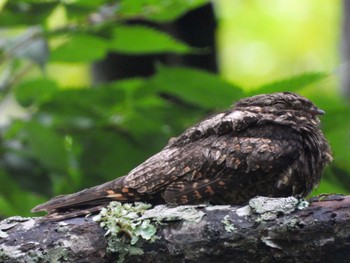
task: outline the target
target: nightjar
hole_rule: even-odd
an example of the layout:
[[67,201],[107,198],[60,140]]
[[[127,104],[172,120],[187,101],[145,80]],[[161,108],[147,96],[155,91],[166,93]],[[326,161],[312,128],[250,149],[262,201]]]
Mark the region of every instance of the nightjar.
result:
[[325,114],[309,100],[295,93],[285,92],[259,95],[242,99],[237,102],[228,110],[209,117],[187,130],[178,137],[170,139],[165,148],[132,170],[127,175],[106,183],[72,194],[55,197],[49,201],[34,208],[33,212],[48,211],[47,219],[57,220],[96,212],[113,200],[124,202],[144,201],[154,204],[166,203],[172,205],[191,204],[201,202],[209,202],[215,204],[243,204],[256,196],[280,197],[295,196],[306,197],[319,182],[323,169],[333,160],[330,146],[319,128],[320,122],[318,115]]

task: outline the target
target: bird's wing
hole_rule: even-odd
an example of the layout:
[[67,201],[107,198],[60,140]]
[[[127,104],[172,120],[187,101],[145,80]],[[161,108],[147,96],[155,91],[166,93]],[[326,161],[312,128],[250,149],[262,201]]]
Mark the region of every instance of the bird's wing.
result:
[[[272,125],[265,125],[261,126],[250,127],[249,132],[244,131],[238,132],[233,136],[231,132],[220,136],[212,135],[181,146],[167,148],[135,169],[125,178],[124,185],[137,190],[140,193],[152,193],[165,189],[163,196],[166,202],[172,204],[183,204],[198,199],[203,199],[220,191],[227,187],[227,181],[232,179],[238,182],[246,180],[257,174],[272,176],[276,174],[282,174],[283,170],[296,159],[302,146],[296,135],[291,132],[288,127],[276,127]],[[229,189],[226,191],[236,191],[236,189]],[[264,137],[267,133],[270,137]]]
[[187,130],[177,138],[171,139],[166,147],[160,152],[150,158],[130,172],[126,177],[124,181],[124,186],[136,189],[140,193],[152,193],[183,176],[200,168],[204,165],[205,157],[202,152],[210,150],[211,144],[206,148],[200,147],[204,140],[212,138],[214,139],[219,138],[227,134],[231,137],[233,137],[240,132],[258,121],[259,115],[246,111],[240,111],[230,110],[232,111],[223,112],[208,118]]
[[[205,199],[215,194],[230,193],[234,196],[234,193],[242,191],[239,187],[252,186],[263,183],[274,177],[271,181],[277,184],[272,183],[270,187],[279,187],[278,182],[284,179],[283,183],[288,184],[292,174],[287,172],[286,168],[291,165],[298,156],[298,150],[302,147],[300,143],[290,140],[279,140],[267,138],[237,137],[224,136],[219,138],[209,146],[203,146],[203,155],[197,157],[197,163],[202,159],[202,165],[192,171],[191,176],[185,176],[175,181],[167,186],[163,196],[166,202],[172,204],[183,204],[193,202],[199,199]],[[232,203],[239,203],[239,200],[233,199]],[[255,195],[259,193],[249,193],[249,195]],[[253,187],[250,191],[255,191]],[[254,185],[254,177],[256,181]]]

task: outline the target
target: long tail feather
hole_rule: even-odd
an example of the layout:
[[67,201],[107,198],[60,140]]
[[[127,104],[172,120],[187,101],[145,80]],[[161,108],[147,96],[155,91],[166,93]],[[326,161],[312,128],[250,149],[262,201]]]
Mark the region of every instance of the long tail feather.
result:
[[45,219],[52,220],[59,220],[86,214],[98,211],[112,201],[131,202],[137,201],[141,199],[142,195],[138,194],[136,190],[122,186],[125,177],[121,177],[117,179],[101,185],[86,189],[76,193],[58,196],[53,198],[47,202],[39,205],[32,209],[32,212],[37,212],[44,211],[49,212]]

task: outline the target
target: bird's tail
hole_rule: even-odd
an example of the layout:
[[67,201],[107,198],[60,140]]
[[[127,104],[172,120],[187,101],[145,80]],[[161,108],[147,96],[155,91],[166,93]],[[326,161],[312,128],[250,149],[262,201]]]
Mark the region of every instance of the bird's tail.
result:
[[107,206],[111,201],[132,202],[140,200],[141,196],[134,189],[123,187],[124,177],[119,178],[114,180],[91,188],[85,189],[76,193],[65,195],[61,195],[53,198],[47,202],[39,205],[33,208],[31,212],[45,211],[49,213],[42,219],[47,220],[60,220],[85,215],[96,212],[102,209],[102,207]]

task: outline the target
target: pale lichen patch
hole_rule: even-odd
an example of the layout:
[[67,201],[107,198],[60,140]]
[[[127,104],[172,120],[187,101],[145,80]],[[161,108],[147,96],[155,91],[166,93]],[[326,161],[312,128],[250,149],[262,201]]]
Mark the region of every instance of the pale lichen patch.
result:
[[18,216],[13,216],[15,217],[10,217],[5,219],[1,221],[0,222],[0,230],[7,230],[15,226],[20,223],[25,222],[29,220],[33,220],[34,222],[33,218],[26,218]]
[[155,240],[156,236],[155,235],[157,230],[155,225],[153,225],[149,219],[141,218],[145,211],[151,207],[151,205],[139,202],[133,204],[116,202],[112,202],[105,208],[103,208],[99,214],[93,217],[94,221],[100,222],[100,226],[106,229],[106,233],[108,245],[108,251],[110,252],[119,253],[119,257],[118,262],[123,262],[126,255],[140,255],[144,252],[138,247],[136,245],[140,238],[150,241]]
[[5,232],[1,230],[0,231],[0,238],[4,238],[8,237],[8,234]]
[[231,216],[227,215],[220,221],[224,224],[224,226],[225,230],[230,233],[235,231],[235,229],[236,229],[234,225],[230,219],[229,217]]
[[29,219],[31,220],[25,221],[25,222],[21,224],[22,229],[27,230],[31,229],[35,226],[36,222],[34,219]]
[[214,206],[208,206],[204,209],[208,211],[222,210],[226,210],[230,208],[232,206],[228,205],[218,205]]
[[0,249],[0,259],[5,260],[9,258],[14,259],[22,257],[25,254],[21,251],[20,246],[1,246]]
[[204,207],[202,206],[194,206],[188,205],[184,206],[170,207],[166,205],[158,205],[153,208],[153,209],[145,211],[144,216],[143,214],[142,219],[152,219],[152,220],[160,223],[164,222],[179,221],[184,221],[198,223],[200,222],[205,214],[205,213],[196,209],[196,208],[200,207]]
[[298,209],[299,200],[294,197],[278,198],[264,197],[260,196],[254,198],[249,201],[249,205],[254,212],[260,215],[257,221],[261,221],[272,220],[276,219],[278,215],[283,214],[289,214]]
[[8,237],[8,233],[7,235],[6,231],[14,227],[20,223],[23,223],[22,226],[24,229],[28,229],[32,228],[35,224],[35,222],[33,218],[26,218],[18,216],[13,216],[15,217],[10,217],[1,221],[0,222],[0,238],[4,238]]
[[251,207],[249,205],[245,205],[247,206],[244,206],[236,210],[236,214],[241,217],[247,216],[251,215],[252,211]]
[[280,246],[275,242],[274,241],[271,237],[267,236],[268,237],[262,237],[261,240],[264,244],[270,247],[278,249],[282,249],[282,247]]

